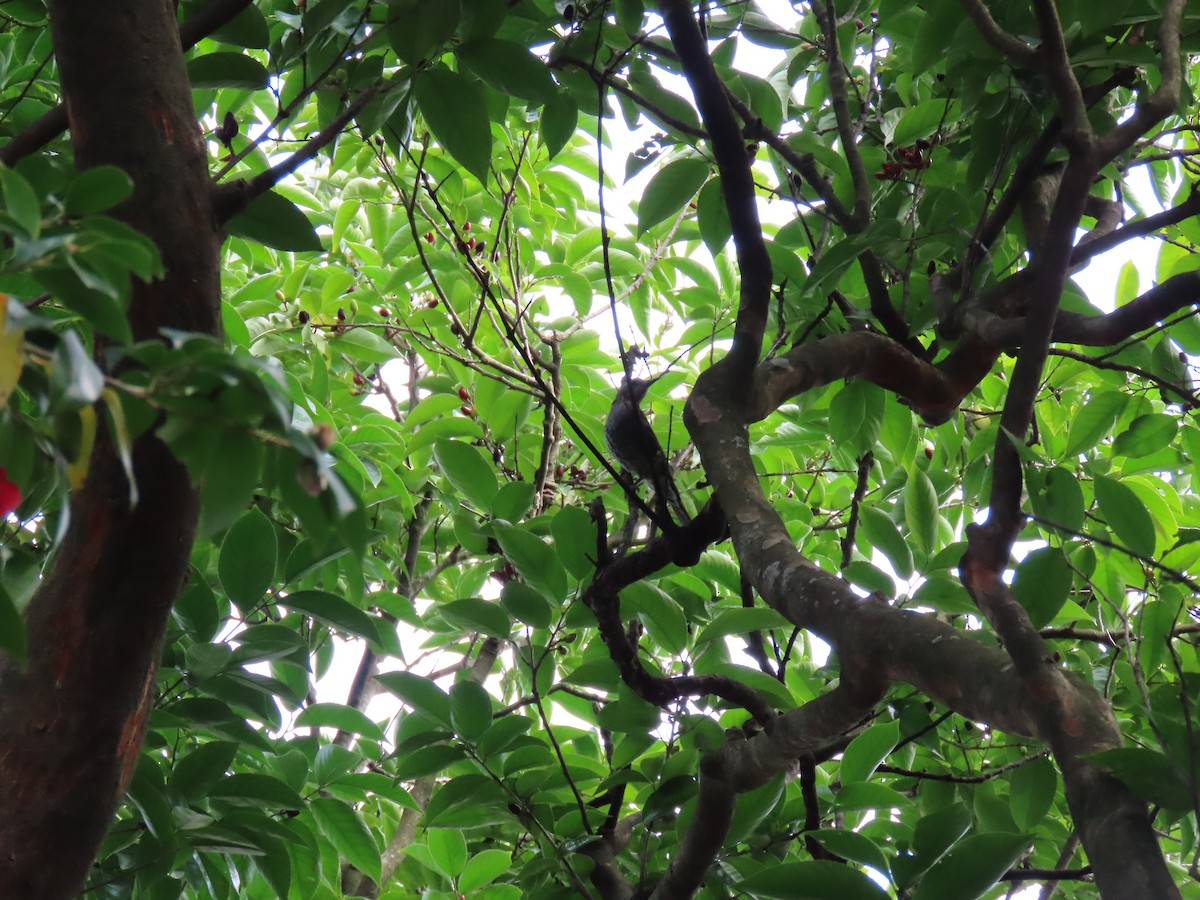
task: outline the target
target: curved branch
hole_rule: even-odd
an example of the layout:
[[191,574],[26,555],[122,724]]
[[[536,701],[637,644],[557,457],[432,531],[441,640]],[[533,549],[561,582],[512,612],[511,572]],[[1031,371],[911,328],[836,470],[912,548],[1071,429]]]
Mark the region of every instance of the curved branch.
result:
[[[1127,339],[1140,331],[1151,327],[1168,316],[1200,301],[1200,270],[1175,275],[1110,313],[1092,316],[1063,311],[1059,313],[1052,329],[1052,340],[1060,342],[1089,346],[1109,346]],[[1026,321],[1023,317],[1004,319],[986,311],[968,314],[967,327],[989,343],[999,347],[1012,347],[1020,345],[1025,331]]]
[[1160,69],[1161,78],[1158,88],[1148,97],[1139,99],[1132,114],[1109,132],[1096,141],[1096,154],[1103,163],[1126,151],[1157,122],[1169,115],[1178,105],[1182,81],[1181,68],[1180,26],[1185,0],[1166,0],[1162,13],[1159,40],[1161,60]]
[[760,355],[768,318],[772,268],[759,222],[750,162],[723,83],[717,75],[704,40],[693,16],[690,3],[683,0],[662,0],[661,12],[706,127],[720,176],[723,197],[728,210],[741,278],[740,300],[732,347],[727,362],[747,375]]
[[988,44],[1021,67],[1035,70],[1040,69],[1040,59],[1036,49],[1004,31],[995,20],[982,0],[961,0],[962,6]]
[[858,146],[849,108],[848,83],[845,66],[841,58],[838,38],[836,17],[831,0],[818,0],[809,5],[824,34],[826,55],[828,60],[829,88],[831,103],[835,114],[842,151],[849,168],[854,189],[853,216],[854,231],[861,231],[870,221],[871,186]]

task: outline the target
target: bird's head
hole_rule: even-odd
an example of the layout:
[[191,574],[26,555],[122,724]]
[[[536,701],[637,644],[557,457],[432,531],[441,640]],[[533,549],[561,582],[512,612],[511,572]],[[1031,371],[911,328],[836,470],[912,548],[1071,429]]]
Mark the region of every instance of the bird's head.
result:
[[618,395],[624,398],[628,398],[635,404],[640,404],[641,400],[645,397],[649,388],[654,382],[658,380],[659,376],[653,379],[623,378],[618,389]]

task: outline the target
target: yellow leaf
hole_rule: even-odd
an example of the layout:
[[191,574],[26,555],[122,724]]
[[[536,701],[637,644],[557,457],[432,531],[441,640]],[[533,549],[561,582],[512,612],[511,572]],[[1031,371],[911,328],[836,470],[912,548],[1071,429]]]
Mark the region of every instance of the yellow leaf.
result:
[[81,429],[80,447],[78,456],[67,464],[66,471],[72,489],[79,489],[84,482],[88,469],[96,432],[96,416],[95,409],[89,405],[79,410]]
[[20,376],[23,363],[23,331],[17,330],[10,332],[6,329],[8,297],[0,292],[0,407],[6,403],[17,383]]

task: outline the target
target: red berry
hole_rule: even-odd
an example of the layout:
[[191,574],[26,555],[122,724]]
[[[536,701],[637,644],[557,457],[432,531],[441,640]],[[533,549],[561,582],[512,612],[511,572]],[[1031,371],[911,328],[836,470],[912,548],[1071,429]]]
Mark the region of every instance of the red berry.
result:
[[391,316],[391,311],[385,307],[381,307],[378,309],[378,313],[381,317],[388,318]]
[[22,501],[22,494],[18,486],[8,480],[6,470],[0,466],[0,519],[5,518],[10,514],[15,511]]
[[555,479],[561,479],[565,471],[564,466],[560,464],[556,466],[555,473]]
[[425,240],[430,244],[434,244],[435,236],[431,230],[424,235]]
[[474,408],[468,405],[464,405],[459,408],[463,415],[474,419],[475,413]]
[[476,239],[472,236],[467,242],[467,249],[473,249],[476,244]]
[[431,309],[436,308],[439,304],[439,299],[435,297],[430,299],[426,305],[426,308]]
[[468,390],[464,387],[460,386],[458,389],[458,395],[463,402],[465,403],[470,401],[470,394]]
[[462,230],[465,232],[469,232],[472,228],[470,221],[463,222]]
[[361,386],[365,383],[361,375],[357,373],[353,374],[353,383],[357,386]]
[[924,448],[924,452],[927,459],[932,459],[934,454],[933,448],[928,446]]

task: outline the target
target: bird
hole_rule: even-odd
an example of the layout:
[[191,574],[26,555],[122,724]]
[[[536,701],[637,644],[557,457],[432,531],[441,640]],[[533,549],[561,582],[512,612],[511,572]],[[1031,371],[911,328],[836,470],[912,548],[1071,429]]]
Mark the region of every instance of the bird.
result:
[[669,513],[673,513],[681,525],[691,521],[674,481],[666,455],[640,405],[649,388],[657,379],[648,380],[624,377],[605,421],[605,438],[612,455],[624,470],[651,484],[659,513],[665,521],[671,521]]

